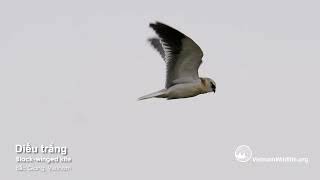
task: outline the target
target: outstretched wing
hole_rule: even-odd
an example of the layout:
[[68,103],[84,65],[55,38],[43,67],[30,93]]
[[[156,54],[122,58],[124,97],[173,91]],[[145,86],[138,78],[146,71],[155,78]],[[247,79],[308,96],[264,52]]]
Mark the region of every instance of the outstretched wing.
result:
[[156,33],[160,38],[163,49],[164,49],[165,59],[167,63],[167,67],[166,88],[168,88],[176,84],[197,81],[195,80],[199,80],[198,69],[202,61],[202,57],[203,55],[202,51],[198,45],[191,39],[182,33],[175,29],[169,26],[159,22],[151,23],[150,26]]
[[153,47],[159,52],[161,56],[164,60],[165,61],[166,61],[165,56],[165,52],[162,46],[161,42],[159,38],[152,38],[148,39],[148,40]]

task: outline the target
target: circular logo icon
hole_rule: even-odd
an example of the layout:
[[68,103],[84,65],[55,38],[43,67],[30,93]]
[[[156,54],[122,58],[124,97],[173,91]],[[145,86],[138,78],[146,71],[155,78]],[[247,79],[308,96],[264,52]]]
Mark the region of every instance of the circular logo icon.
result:
[[240,147],[239,145],[235,151],[235,157],[237,161],[242,162],[247,162],[251,159],[252,155],[252,151],[250,147],[246,145],[240,145]]

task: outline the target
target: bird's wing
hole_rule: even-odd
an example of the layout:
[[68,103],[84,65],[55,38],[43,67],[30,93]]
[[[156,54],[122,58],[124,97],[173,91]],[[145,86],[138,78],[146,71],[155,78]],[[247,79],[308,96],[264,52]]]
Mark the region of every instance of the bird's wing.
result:
[[159,38],[153,37],[155,38],[152,38],[148,39],[148,40],[153,47],[159,52],[162,58],[166,62],[165,56],[165,52],[162,46],[161,42]]
[[159,37],[163,48],[165,53],[165,59],[167,63],[167,67],[166,88],[168,88],[176,84],[190,82],[192,82],[199,79],[198,73],[198,69],[202,61],[202,57],[203,55],[202,51],[198,45],[191,39],[182,33],[175,29],[169,26],[159,22],[151,23],[150,26],[156,33]]

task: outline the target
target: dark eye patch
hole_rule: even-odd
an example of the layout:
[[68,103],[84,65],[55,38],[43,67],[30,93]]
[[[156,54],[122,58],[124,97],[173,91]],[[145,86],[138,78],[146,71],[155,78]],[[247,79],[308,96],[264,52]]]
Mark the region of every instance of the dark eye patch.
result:
[[216,86],[211,82],[210,82],[211,88],[214,92],[216,88]]

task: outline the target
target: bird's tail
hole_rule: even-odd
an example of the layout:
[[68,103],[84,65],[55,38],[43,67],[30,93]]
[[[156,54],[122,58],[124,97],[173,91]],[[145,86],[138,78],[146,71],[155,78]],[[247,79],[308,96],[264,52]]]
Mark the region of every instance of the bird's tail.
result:
[[138,100],[142,100],[152,98],[157,97],[161,98],[159,97],[166,97],[166,89],[164,89],[150,94],[148,94],[139,98],[138,99]]

